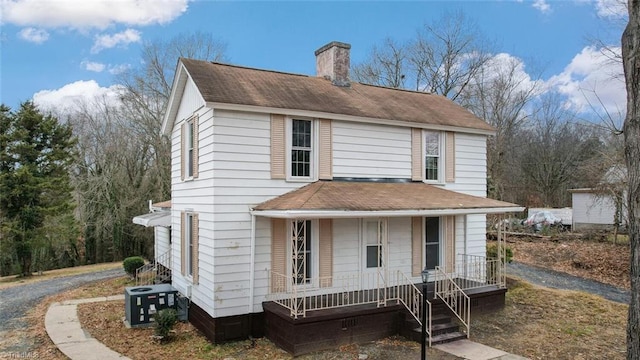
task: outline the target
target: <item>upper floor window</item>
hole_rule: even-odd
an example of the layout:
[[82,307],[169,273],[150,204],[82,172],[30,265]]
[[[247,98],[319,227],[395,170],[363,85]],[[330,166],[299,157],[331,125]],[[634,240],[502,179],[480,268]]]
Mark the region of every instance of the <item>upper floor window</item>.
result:
[[442,158],[442,137],[440,132],[436,131],[431,131],[423,130],[424,138],[424,179],[427,181],[441,182],[442,167],[443,165]]
[[193,177],[194,169],[194,120],[188,121],[186,127],[187,136],[186,141],[186,152],[185,156],[187,164],[186,165],[186,177]]
[[313,122],[310,120],[291,119],[291,144],[290,167],[290,176],[293,178],[311,178],[313,174],[313,161],[314,157],[313,148]]
[[181,141],[181,180],[197,178],[198,176],[198,160],[199,156],[198,151],[198,116],[194,115],[183,123],[181,133],[182,138]]

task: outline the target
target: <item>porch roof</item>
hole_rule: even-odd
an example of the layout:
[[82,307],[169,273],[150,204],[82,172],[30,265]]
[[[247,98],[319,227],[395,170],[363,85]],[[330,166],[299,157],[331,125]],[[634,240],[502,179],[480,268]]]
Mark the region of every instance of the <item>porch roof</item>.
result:
[[158,226],[167,227],[171,226],[171,211],[157,211],[159,212],[154,212],[142,215],[136,216],[132,219],[133,223],[147,227],[153,227]]
[[312,218],[361,217],[439,216],[444,215],[471,214],[505,213],[523,211],[523,207],[515,204],[492,199],[464,194],[420,182],[362,182],[340,181],[317,181],[262,203],[252,209],[253,215],[277,218],[296,218],[301,217]]

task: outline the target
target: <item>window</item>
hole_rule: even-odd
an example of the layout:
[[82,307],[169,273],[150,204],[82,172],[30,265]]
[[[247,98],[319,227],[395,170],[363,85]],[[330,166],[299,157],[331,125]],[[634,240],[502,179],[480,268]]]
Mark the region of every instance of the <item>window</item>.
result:
[[425,180],[430,181],[439,181],[442,164],[441,149],[441,136],[440,132],[432,131],[424,131],[425,161],[424,165],[425,167]]
[[378,220],[364,219],[363,232],[365,251],[365,265],[367,269],[377,268],[383,266],[383,250],[384,238],[386,235],[385,222],[382,220]]
[[426,217],[425,220],[425,257],[426,267],[429,271],[435,269],[435,267],[440,265],[440,217]]
[[186,257],[187,265],[186,263],[187,275],[192,276],[194,272],[195,256],[195,247],[194,224],[194,214],[187,213],[185,216],[185,240],[187,256]]
[[193,119],[188,121],[186,126],[186,150],[185,159],[187,164],[186,169],[187,173],[186,174],[187,177],[193,177],[194,171],[194,123]]
[[290,177],[307,178],[312,177],[313,141],[312,120],[303,120],[293,119],[291,122],[291,147],[290,170]]
[[291,225],[292,235],[292,274],[295,284],[305,284],[310,282],[312,265],[311,261],[312,249],[312,220],[294,220]]
[[181,274],[195,284],[198,284],[199,262],[198,260],[199,256],[198,244],[199,246],[199,217],[197,213],[187,211],[183,211],[181,214],[181,228],[180,232],[181,236],[180,251]]
[[198,116],[195,115],[183,122],[181,129],[181,179],[184,180],[193,179],[198,177],[198,160],[199,156],[198,151]]

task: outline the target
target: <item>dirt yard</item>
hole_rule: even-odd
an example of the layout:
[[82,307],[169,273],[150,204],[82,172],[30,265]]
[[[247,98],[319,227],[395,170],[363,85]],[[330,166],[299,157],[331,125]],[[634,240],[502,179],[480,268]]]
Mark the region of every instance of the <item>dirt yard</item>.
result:
[[630,250],[628,240],[622,235],[615,245],[610,236],[601,233],[585,234],[561,233],[543,237],[507,235],[507,246],[513,250],[514,261],[567,273],[573,275],[598,281],[628,290],[630,289],[629,270],[629,264]]
[[[472,319],[471,340],[534,359],[624,359],[627,305],[614,303],[592,295],[570,291],[561,291],[532,286],[522,282],[510,280],[506,307],[500,312]],[[290,357],[265,339],[258,339],[255,344],[245,341],[219,346],[210,344],[187,323],[176,327],[176,342],[164,345],[155,344],[150,338],[151,330],[128,330],[121,324],[124,313],[123,302],[111,302],[79,307],[81,321],[86,330],[109,346],[124,353],[134,359],[141,358],[146,359],[188,354],[194,358],[213,359],[289,359]],[[543,238],[533,237],[508,237],[507,245],[513,249],[514,260],[531,265],[541,266],[629,289],[628,243],[615,244],[600,236],[585,237],[567,234]],[[49,340],[44,330],[44,313],[51,302],[75,298],[100,296],[122,293],[123,287],[131,285],[125,278],[89,285],[46,299],[29,316],[30,328],[27,335],[33,338],[38,346],[32,353],[43,359],[65,359]],[[313,354],[303,359],[357,359],[361,353],[369,354],[369,360],[398,358],[406,360],[415,359],[419,353],[419,345],[399,338],[390,338],[373,343],[347,346],[328,352]],[[429,359],[456,359],[432,348]]]

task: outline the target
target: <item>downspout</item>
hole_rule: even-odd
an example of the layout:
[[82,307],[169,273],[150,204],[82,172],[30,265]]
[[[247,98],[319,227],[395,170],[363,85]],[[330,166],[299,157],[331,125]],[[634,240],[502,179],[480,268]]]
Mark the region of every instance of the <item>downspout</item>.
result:
[[250,269],[249,298],[249,314],[254,313],[254,295],[255,273],[255,260],[256,226],[256,216],[252,214],[251,217],[251,224],[250,247]]

